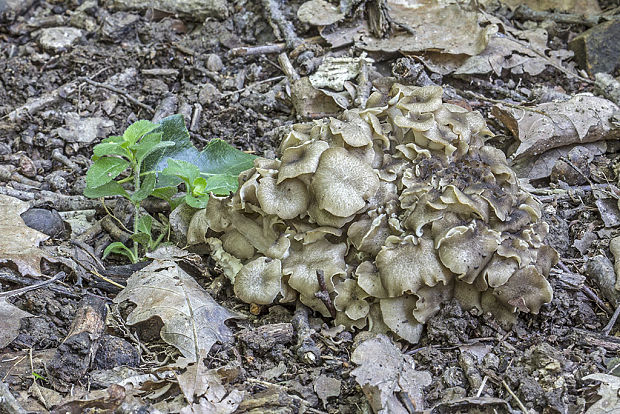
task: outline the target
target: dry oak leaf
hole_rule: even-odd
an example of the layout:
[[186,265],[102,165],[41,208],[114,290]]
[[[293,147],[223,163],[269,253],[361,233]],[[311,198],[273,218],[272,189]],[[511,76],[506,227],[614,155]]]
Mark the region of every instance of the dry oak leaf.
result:
[[127,316],[127,324],[134,325],[154,317],[159,317],[164,324],[160,332],[161,339],[174,346],[191,362],[195,362],[198,355],[207,354],[215,342],[228,343],[233,339],[232,332],[223,322],[237,316],[221,306],[188,274],[184,271],[172,260],[157,260],[135,273],[127,280],[127,287],[121,291],[114,301],[120,303],[127,300],[137,304],[136,308]]
[[614,128],[611,121],[614,115],[619,109],[614,103],[605,99],[585,94],[579,94],[566,101],[545,103],[531,107],[509,107],[501,104],[493,107],[492,112],[513,134],[521,142],[512,156],[514,160],[530,156],[537,156],[551,149],[573,144],[579,144],[620,138],[620,129]]
[[0,195],[0,232],[3,236],[0,240],[0,263],[12,263],[16,266],[18,271],[23,275],[37,276],[41,274],[40,263],[42,258],[48,258],[47,254],[38,247],[41,242],[47,240],[48,236],[25,225],[23,220],[20,215],[30,207],[28,203],[10,196]]
[[362,342],[351,355],[351,361],[359,366],[351,372],[362,389],[374,412],[379,413],[392,413],[397,414],[410,412],[402,404],[398,397],[398,393],[402,392],[406,393],[410,400],[420,412],[424,407],[423,388],[431,384],[432,379],[429,372],[415,370],[415,365],[412,357],[401,352],[387,336],[381,334],[376,337]]

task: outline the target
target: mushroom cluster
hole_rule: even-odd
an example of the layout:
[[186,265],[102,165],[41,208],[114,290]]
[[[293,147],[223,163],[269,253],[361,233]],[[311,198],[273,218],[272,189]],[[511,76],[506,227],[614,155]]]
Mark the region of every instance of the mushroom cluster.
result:
[[194,214],[187,237],[190,244],[207,243],[215,260],[234,284],[234,293],[244,302],[260,304],[298,300],[325,316],[333,315],[337,324],[383,332],[391,331],[413,343],[418,342],[424,323],[439,310],[442,302],[454,297],[467,309],[492,313],[501,320],[511,320],[515,311],[537,313],[542,305],[552,300],[552,291],[546,277],[558,254],[543,242],[549,227],[541,219],[540,204],[521,188],[502,151],[484,144],[491,135],[481,114],[442,101],[441,86],[416,87],[394,84],[388,97],[375,91],[365,109],[346,110],[341,117],[295,124],[280,145],[280,160],[256,159],[254,167],[239,175],[239,190],[229,198],[211,196],[207,208]]

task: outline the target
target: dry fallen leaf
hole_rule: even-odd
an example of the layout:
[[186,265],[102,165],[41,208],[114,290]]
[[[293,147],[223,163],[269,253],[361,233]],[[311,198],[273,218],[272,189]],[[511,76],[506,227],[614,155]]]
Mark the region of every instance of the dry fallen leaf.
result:
[[498,29],[493,24],[482,28],[478,22],[478,12],[466,10],[462,5],[454,4],[448,4],[439,1],[401,0],[387,0],[391,19],[398,25],[413,30],[415,34],[400,29],[389,37],[384,39],[379,39],[367,34],[360,37],[356,43],[357,47],[367,51],[400,52],[441,51],[439,52],[456,55],[461,54],[472,56],[482,52],[488,43],[488,37]]
[[[229,382],[237,378],[240,372],[239,367],[236,363],[231,363],[225,366],[214,369],[208,369],[206,365],[202,362],[205,354],[200,357],[198,363],[192,363],[186,366],[184,372],[177,375],[179,386],[189,404],[180,411],[183,413],[200,413],[205,412],[209,413],[228,414],[234,412],[244,397],[244,393],[236,389],[228,393],[222,382]],[[182,367],[186,361],[182,358],[179,361]]]
[[583,377],[583,380],[595,380],[601,382],[598,393],[601,397],[601,399],[595,402],[586,412],[586,414],[610,414],[617,413],[620,402],[619,394],[620,390],[620,378],[616,376],[600,373],[595,373]]
[[178,348],[183,355],[191,361],[196,361],[198,355],[208,353],[215,342],[227,343],[232,341],[232,332],[224,323],[227,319],[234,318],[234,314],[217,304],[199,284],[172,260],[155,260],[152,264],[133,274],[127,281],[127,287],[121,291],[115,299],[116,304],[127,300],[137,304],[136,308],[127,316],[127,324],[134,325],[156,316],[162,320],[164,324],[159,333],[164,341]]
[[518,32],[525,40],[520,40],[508,34],[496,34],[490,37],[487,48],[482,53],[468,58],[454,73],[461,75],[494,73],[498,76],[502,75],[502,70],[507,70],[516,75],[527,73],[534,76],[542,72],[549,65],[560,65],[562,60],[570,57],[571,53],[555,53],[552,57],[548,57],[544,54],[546,51],[547,33],[541,29]]
[[545,103],[531,107],[509,107],[501,104],[493,107],[492,112],[515,136],[521,143],[512,155],[513,159],[539,155],[551,149],[573,144],[580,144],[607,139],[620,139],[620,129],[614,129],[611,120],[618,108],[614,103],[602,98],[584,94],[579,94],[567,101]]
[[402,405],[398,394],[403,394],[414,406],[418,411],[422,411],[424,407],[423,388],[431,384],[432,377],[427,371],[416,371],[412,356],[402,354],[387,336],[381,334],[376,337],[362,342],[355,350],[351,356],[351,361],[359,365],[351,374],[356,378],[374,411],[378,413],[392,413],[397,414],[410,412]]
[[16,266],[18,271],[23,275],[37,276],[41,274],[40,263],[42,258],[48,258],[45,252],[38,248],[39,244],[48,238],[48,236],[38,231],[26,226],[20,214],[28,210],[29,204],[16,198],[3,195],[0,195],[0,232],[3,236],[0,240],[0,263],[12,263]]
[[0,330],[0,349],[4,348],[12,342],[19,333],[20,323],[21,319],[27,317],[32,317],[33,315],[18,308],[7,301],[5,297],[0,297],[0,319],[2,322],[3,329]]

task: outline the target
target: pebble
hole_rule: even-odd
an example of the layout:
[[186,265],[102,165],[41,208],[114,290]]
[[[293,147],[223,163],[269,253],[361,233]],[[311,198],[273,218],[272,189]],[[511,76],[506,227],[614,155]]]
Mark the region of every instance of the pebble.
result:
[[207,69],[213,71],[218,72],[222,70],[224,66],[222,61],[220,57],[216,54],[208,54],[207,56],[205,65]]
[[39,208],[31,208],[22,214],[21,216],[27,226],[53,237],[57,236],[64,232],[65,227],[62,219],[56,210],[50,210]]
[[71,27],[55,27],[51,28],[47,28],[41,29],[41,33],[39,39],[39,45],[44,49],[56,52],[66,51],[76,44],[82,35],[82,31],[79,29]]

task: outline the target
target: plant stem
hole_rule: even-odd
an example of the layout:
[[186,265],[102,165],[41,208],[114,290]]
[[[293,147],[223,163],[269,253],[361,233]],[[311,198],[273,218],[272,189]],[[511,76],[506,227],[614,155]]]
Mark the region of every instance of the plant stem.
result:
[[[134,167],[134,192],[139,191],[140,187],[140,164],[136,161],[133,167]],[[140,201],[132,203],[134,204],[134,226],[133,228],[134,234],[138,234],[139,213],[140,205]],[[138,244],[135,239],[133,242],[133,249],[135,257],[138,258]]]

